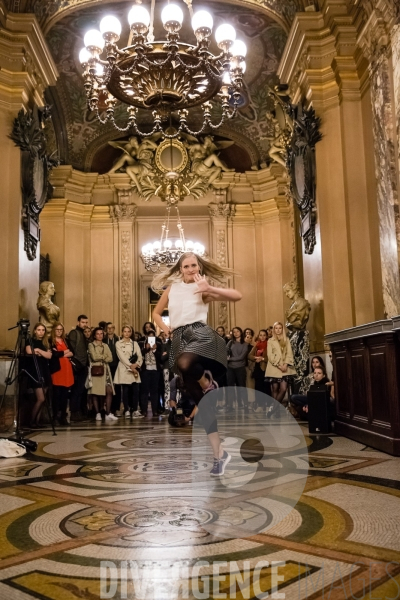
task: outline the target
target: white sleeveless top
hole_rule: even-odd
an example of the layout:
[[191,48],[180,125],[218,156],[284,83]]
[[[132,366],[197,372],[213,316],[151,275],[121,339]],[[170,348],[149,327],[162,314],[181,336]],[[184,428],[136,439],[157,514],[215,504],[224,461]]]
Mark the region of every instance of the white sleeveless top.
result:
[[196,322],[207,323],[208,304],[204,303],[202,298],[202,294],[195,294],[198,288],[196,283],[187,284],[183,282],[172,283],[168,299],[169,299],[168,306],[171,328],[173,329]]

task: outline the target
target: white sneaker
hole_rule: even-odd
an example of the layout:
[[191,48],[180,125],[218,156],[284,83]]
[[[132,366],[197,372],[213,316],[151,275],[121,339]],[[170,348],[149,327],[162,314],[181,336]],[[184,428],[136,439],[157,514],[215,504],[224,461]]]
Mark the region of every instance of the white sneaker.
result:
[[143,415],[138,411],[134,411],[132,414],[132,418],[143,418]]
[[131,416],[131,414],[129,410],[127,410],[124,414],[125,418],[130,418]]
[[260,406],[256,408],[254,412],[257,413],[263,413],[264,411],[264,409]]
[[102,419],[101,414],[100,412],[96,414],[96,418],[94,419],[97,421],[101,421]]
[[111,413],[110,414],[105,416],[105,420],[108,421],[116,421],[119,419],[116,417]]

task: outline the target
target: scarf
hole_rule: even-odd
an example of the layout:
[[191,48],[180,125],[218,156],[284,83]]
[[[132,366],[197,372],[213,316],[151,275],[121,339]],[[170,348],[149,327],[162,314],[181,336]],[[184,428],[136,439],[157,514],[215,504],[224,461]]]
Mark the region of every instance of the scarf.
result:
[[256,356],[258,357],[263,356],[263,354],[267,346],[268,341],[266,340],[264,341],[258,341],[256,344]]

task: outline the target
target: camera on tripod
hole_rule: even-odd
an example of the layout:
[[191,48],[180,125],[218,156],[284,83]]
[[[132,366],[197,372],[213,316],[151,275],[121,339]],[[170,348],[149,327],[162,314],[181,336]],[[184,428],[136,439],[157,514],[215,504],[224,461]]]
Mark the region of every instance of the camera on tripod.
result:
[[28,319],[21,318],[17,323],[17,327],[18,326],[21,332],[24,336],[24,337],[28,334],[29,330],[30,322]]

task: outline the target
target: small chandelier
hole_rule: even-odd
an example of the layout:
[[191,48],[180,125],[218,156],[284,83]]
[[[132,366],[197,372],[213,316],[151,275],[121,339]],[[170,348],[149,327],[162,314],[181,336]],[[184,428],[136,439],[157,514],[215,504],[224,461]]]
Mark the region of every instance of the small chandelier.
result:
[[[182,131],[198,136],[208,128],[214,130],[237,114],[247,49],[244,42],[236,39],[236,30],[229,24],[222,24],[216,29],[215,38],[221,53],[215,57],[209,50],[214,19],[206,10],[200,10],[193,14],[190,0],[186,0],[192,19],[191,23],[197,41],[196,45],[180,42],[179,35],[183,20],[183,12],[177,4],[168,4],[162,11],[161,18],[166,34],[165,41],[154,41],[154,0],[152,0],[151,15],[142,5],[134,5],[128,15],[130,33],[127,46],[121,49],[117,45],[121,32],[121,24],[115,16],[105,16],[100,23],[100,30],[90,29],[84,37],[85,46],[78,55],[84,70],[83,76],[88,107],[102,124],[112,123],[119,132],[132,130],[138,135],[146,137],[160,131],[168,138],[176,138]],[[192,131],[187,124],[188,110],[196,106],[201,106],[203,111],[203,122],[199,131]],[[138,109],[152,110],[154,128],[149,132],[140,131],[137,124]],[[114,112],[119,100],[127,106],[128,119],[124,128],[117,125]],[[210,99],[218,97],[222,107],[222,115],[218,123],[212,123]],[[177,128],[163,127],[163,123],[170,122],[172,113],[176,113],[179,123]],[[105,110],[105,117],[101,116],[101,105]]]
[[[189,240],[185,241],[184,230],[181,222],[178,208],[176,204],[169,204],[167,207],[167,214],[164,222],[162,226],[161,239],[154,242],[144,245],[140,256],[144,264],[146,270],[153,272],[159,271],[163,268],[166,268],[176,263],[184,252],[193,252],[201,256],[205,256],[205,249],[202,244]],[[177,226],[179,238],[175,239],[169,237],[169,232],[170,212],[172,207],[175,208],[177,215]]]

